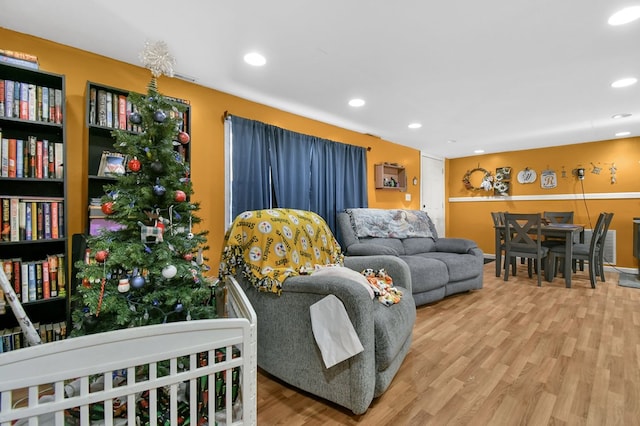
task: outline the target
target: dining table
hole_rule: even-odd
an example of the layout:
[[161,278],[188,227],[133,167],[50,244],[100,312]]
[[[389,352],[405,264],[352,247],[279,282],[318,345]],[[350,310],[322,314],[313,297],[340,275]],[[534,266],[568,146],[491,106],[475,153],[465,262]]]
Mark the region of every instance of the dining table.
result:
[[[541,226],[541,232],[542,236],[550,236],[564,238],[565,254],[563,272],[566,287],[570,288],[573,269],[573,261],[572,256],[574,239],[577,236],[580,243],[584,243],[584,224],[557,223],[543,223]],[[495,235],[496,274],[499,276],[498,272],[502,264],[501,237],[505,229],[505,225],[494,225]],[[547,281],[552,281],[554,277],[554,270],[548,267],[545,271],[545,277]],[[532,228],[532,232],[537,230]],[[556,265],[552,265],[554,269]]]

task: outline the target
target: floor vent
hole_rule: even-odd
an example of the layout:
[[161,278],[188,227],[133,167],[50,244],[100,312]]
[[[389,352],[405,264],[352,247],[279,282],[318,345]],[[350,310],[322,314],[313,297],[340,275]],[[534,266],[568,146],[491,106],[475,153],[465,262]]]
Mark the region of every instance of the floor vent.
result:
[[[605,240],[604,255],[604,261],[605,265],[609,264],[614,265],[616,264],[616,231],[609,229],[607,236]],[[592,233],[592,229],[585,229],[584,236],[585,234],[585,244],[589,245],[591,240]]]

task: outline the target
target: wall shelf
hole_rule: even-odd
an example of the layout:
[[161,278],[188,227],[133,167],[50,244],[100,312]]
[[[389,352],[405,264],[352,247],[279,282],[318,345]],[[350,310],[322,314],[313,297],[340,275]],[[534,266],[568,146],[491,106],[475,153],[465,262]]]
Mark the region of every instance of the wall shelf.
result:
[[376,189],[406,191],[407,181],[405,168],[399,164],[382,163],[380,164],[375,164],[375,184]]

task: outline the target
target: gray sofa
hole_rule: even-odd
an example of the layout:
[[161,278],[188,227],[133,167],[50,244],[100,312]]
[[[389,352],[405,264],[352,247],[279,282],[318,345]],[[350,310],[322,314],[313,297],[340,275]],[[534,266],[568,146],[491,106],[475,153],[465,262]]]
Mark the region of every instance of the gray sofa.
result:
[[412,210],[352,209],[347,209],[337,215],[338,237],[345,254],[352,257],[366,255],[393,255],[404,261],[410,268],[413,297],[417,306],[433,302],[453,294],[482,288],[484,256],[482,251],[473,240],[459,238],[439,238],[431,220],[425,212]]

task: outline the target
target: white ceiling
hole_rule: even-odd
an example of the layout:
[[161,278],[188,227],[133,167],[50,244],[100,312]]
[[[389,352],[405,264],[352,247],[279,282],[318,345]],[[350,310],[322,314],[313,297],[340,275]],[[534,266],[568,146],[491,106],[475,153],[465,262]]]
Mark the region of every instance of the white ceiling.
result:
[[[483,149],[488,153],[610,139],[619,131],[626,130],[633,136],[640,135],[640,83],[624,89],[612,89],[609,84],[620,77],[640,76],[640,20],[618,28],[607,25],[608,16],[625,6],[640,4],[640,0],[356,0],[181,0],[136,1],[132,0],[1,0],[0,26],[141,66],[139,55],[147,41],[165,41],[176,60],[175,73],[195,79],[195,83],[257,102],[419,149],[432,156],[452,158],[474,155],[474,149]],[[255,49],[267,57],[267,64],[259,69],[243,63],[244,54]],[[356,110],[346,104],[353,96],[366,99],[366,105]],[[632,113],[632,117],[614,120],[610,117],[618,113]],[[413,131],[407,127],[410,122],[422,122],[422,128]]]

